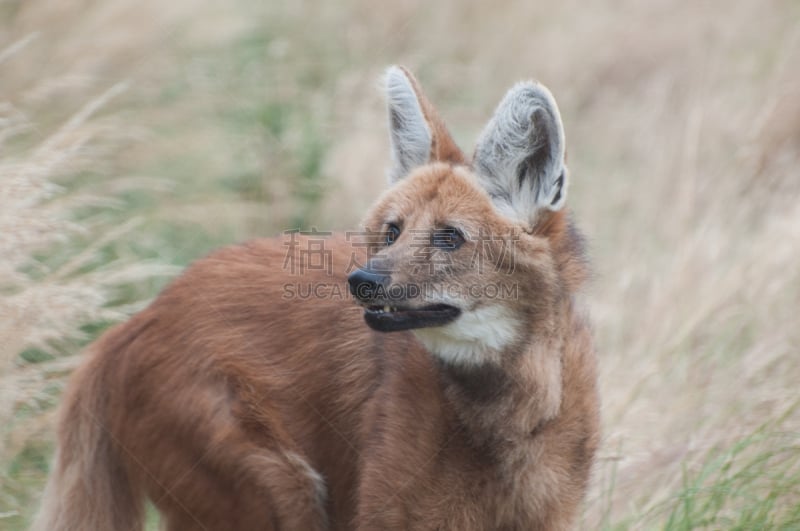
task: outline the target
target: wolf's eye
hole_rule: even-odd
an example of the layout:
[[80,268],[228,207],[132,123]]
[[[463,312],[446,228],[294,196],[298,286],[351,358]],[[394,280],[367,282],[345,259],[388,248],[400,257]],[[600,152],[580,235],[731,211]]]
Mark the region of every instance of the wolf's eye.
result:
[[459,230],[452,227],[444,227],[446,228],[433,230],[432,239],[432,245],[436,248],[448,250],[454,250],[459,248],[465,241],[464,235]]
[[393,244],[399,237],[401,232],[400,228],[394,223],[387,224],[386,237],[386,245],[389,246]]

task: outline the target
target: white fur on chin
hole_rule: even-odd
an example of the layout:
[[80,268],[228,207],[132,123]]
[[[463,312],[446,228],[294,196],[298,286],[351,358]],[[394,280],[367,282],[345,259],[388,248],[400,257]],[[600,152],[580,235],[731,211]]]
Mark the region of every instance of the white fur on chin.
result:
[[444,326],[414,330],[414,334],[430,352],[446,362],[456,364],[479,364],[489,361],[498,361],[500,351],[514,341],[518,332],[518,323],[504,307],[496,305],[483,307],[462,313],[457,320]]

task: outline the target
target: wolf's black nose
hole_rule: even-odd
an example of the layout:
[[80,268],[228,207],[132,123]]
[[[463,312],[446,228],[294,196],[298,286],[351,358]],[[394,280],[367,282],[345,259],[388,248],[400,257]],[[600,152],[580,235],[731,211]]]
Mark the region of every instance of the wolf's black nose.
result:
[[362,269],[357,269],[348,276],[349,289],[352,295],[357,299],[361,301],[369,301],[375,299],[385,288],[389,283],[390,277],[387,275],[375,273]]

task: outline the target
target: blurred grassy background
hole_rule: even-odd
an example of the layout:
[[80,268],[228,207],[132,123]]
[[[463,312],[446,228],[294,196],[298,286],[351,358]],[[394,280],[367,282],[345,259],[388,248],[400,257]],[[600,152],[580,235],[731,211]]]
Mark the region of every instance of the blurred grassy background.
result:
[[590,240],[597,277],[589,291],[601,359],[604,442],[582,523],[586,529],[800,529],[800,325],[800,4],[788,0],[543,2],[411,1],[378,7],[364,0],[326,4],[298,1],[169,2],[117,0],[6,0],[0,4],[0,246],[0,385],[0,529],[23,529],[35,509],[52,451],[54,405],[83,344],[155,295],[177,269],[219,245],[298,227],[351,228],[385,184],[388,143],[378,77],[386,65],[399,62],[413,69],[467,151],[507,87],[521,78],[537,78],[552,89],[564,115],[572,174],[570,205]]

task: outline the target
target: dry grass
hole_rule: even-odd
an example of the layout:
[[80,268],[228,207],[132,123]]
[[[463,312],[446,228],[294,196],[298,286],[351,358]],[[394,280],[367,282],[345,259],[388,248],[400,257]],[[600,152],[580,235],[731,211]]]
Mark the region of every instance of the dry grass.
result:
[[[131,302],[126,305],[120,298],[120,288],[158,275],[174,274],[174,269],[108,255],[116,240],[135,226],[136,218],[113,228],[102,212],[120,205],[103,186],[90,190],[77,182],[98,157],[106,156],[118,140],[110,131],[114,124],[95,115],[126,88],[118,83],[88,102],[57,126],[44,131],[13,98],[0,102],[0,257],[0,394],[0,462],[11,464],[33,440],[52,437],[54,403],[68,374],[81,358],[60,355],[77,351],[77,345],[89,337],[84,325],[117,322],[142,305]],[[0,490],[1,518],[16,517],[20,498],[15,494],[12,475],[5,465],[0,472],[1,483],[12,488]],[[0,70],[34,40],[34,35],[14,42],[0,52]],[[116,182],[126,188],[137,183]]]
[[[131,88],[108,105],[138,141],[129,149],[95,154],[78,150],[100,166],[92,183],[117,172],[174,182],[169,192],[125,196],[118,219],[140,217],[138,257],[182,264],[217,243],[305,224],[336,228],[351,227],[382,187],[387,144],[382,107],[375,80],[386,64],[398,62],[412,66],[467,149],[506,88],[520,77],[537,77],[555,92],[565,118],[573,180],[570,203],[590,239],[598,277],[588,293],[595,317],[601,360],[605,441],[585,515],[586,528],[797,528],[800,454],[799,364],[800,236],[800,6],[789,1],[577,3],[411,1],[377,9],[364,0],[321,6],[303,2],[233,3],[224,8],[209,3],[144,1],[64,2],[57,13],[49,2],[13,4],[0,49],[36,31],[38,38],[1,66],[0,94],[10,94],[14,110],[32,105],[41,128],[52,132],[85,102],[125,79]],[[51,220],[51,210],[39,205],[29,217],[32,229]],[[35,142],[26,163],[41,165],[49,159],[35,157]],[[4,272],[19,274],[18,262],[7,261]],[[91,299],[79,308],[97,308],[101,299]],[[75,329],[65,325],[52,333],[68,334]],[[17,160],[2,151],[2,165]],[[767,500],[754,508],[747,499]],[[68,303],[58,314],[72,315]]]

